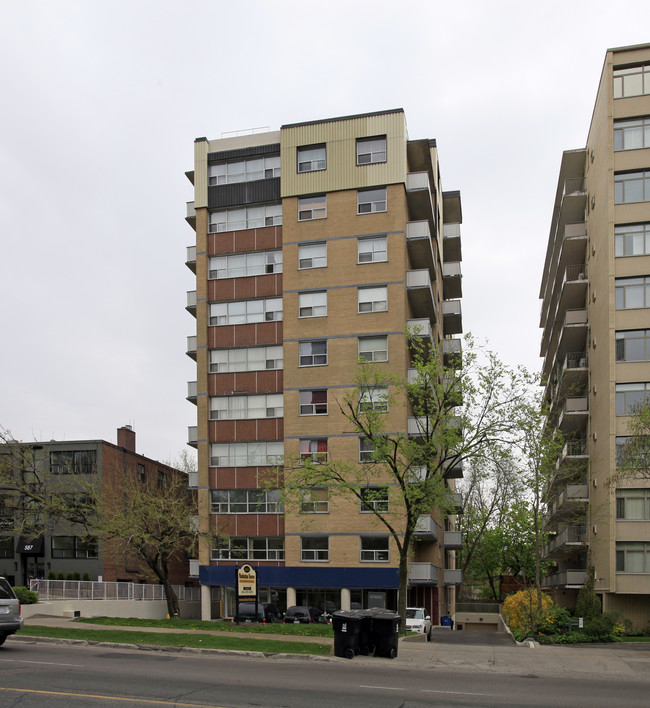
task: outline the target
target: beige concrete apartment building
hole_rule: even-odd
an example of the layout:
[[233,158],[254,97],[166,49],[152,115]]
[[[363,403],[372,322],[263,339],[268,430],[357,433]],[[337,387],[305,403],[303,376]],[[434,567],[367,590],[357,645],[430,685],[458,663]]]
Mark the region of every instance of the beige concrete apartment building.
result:
[[585,148],[563,153],[540,295],[543,368],[551,421],[568,439],[548,491],[547,529],[552,532],[545,550],[546,559],[557,562],[555,571],[544,580],[561,604],[572,605],[589,569],[594,568],[596,593],[601,597],[604,611],[618,610],[642,627],[650,620],[650,483],[639,480],[609,483],[616,468],[616,447],[624,442],[631,406],[647,397],[650,386],[650,45],[608,49]]
[[[337,404],[352,386],[360,357],[406,378],[410,364],[405,335],[409,322],[442,351],[460,352],[461,314],[460,193],[442,191],[435,140],[408,140],[404,110],[396,110],[287,125],[276,131],[195,141],[194,169],[186,174],[195,188],[187,219],[196,232],[196,243],[188,248],[187,266],[196,274],[196,290],[188,293],[188,308],[196,319],[196,333],[188,338],[188,355],[197,361],[197,379],[189,384],[189,398],[197,404],[197,425],[190,428],[190,443],[198,448],[199,523],[228,533],[228,548],[201,547],[199,556],[204,618],[234,615],[235,569],[246,562],[257,568],[261,602],[274,601],[281,609],[296,604],[331,609],[382,604],[397,609],[398,555],[382,523],[353,501],[328,499],[325,489],[297,512],[283,511],[278,492],[267,484],[268,473],[283,456],[316,455],[358,461],[364,459],[359,436],[351,434]],[[453,608],[454,590],[462,578],[455,568],[455,549],[460,548],[460,534],[454,530],[455,519],[435,511],[422,521],[410,567],[409,602],[428,608],[434,621]],[[409,410],[389,410],[389,430],[409,431]],[[462,472],[450,470],[449,489]]]

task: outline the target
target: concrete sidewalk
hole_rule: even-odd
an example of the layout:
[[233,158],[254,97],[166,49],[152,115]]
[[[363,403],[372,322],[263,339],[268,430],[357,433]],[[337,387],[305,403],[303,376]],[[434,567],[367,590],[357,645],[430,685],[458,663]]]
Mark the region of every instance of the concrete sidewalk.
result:
[[[650,643],[553,646],[499,646],[445,643],[440,641],[430,643],[415,638],[399,640],[398,655],[390,664],[417,669],[472,671],[526,675],[554,675],[615,676],[621,679],[632,678],[650,682]],[[135,627],[131,628],[89,624],[82,621],[59,617],[34,616],[29,619],[28,624],[45,626],[100,630],[125,630],[130,629],[146,632],[157,632],[221,634],[217,631]],[[325,643],[333,643],[332,639],[321,637],[304,637],[276,635],[276,639],[280,640]],[[359,655],[352,660],[355,664],[366,665],[389,660]],[[272,635],[229,632],[228,636],[269,639]],[[335,661],[350,661],[332,656],[319,659]],[[24,636],[24,640],[37,641],[37,638]]]

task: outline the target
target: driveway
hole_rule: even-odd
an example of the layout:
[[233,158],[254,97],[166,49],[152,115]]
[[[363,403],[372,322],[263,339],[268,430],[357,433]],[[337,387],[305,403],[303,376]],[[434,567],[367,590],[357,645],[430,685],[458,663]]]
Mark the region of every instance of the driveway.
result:
[[510,635],[504,633],[481,631],[451,631],[447,629],[438,629],[434,628],[432,632],[432,641],[441,644],[488,646],[515,646],[514,642]]

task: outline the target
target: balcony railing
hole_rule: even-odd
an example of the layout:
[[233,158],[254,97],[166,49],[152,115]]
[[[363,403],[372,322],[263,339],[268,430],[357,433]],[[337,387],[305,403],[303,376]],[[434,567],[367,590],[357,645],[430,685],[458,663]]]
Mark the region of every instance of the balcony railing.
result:
[[443,295],[445,300],[456,299],[462,297],[462,274],[460,262],[446,262],[442,264],[443,280]]
[[569,526],[560,531],[557,536],[549,541],[545,548],[545,555],[548,555],[559,549],[575,546],[576,547],[586,544],[586,525],[580,525],[578,526]]
[[409,582],[413,584],[424,583],[437,583],[438,579],[438,568],[431,563],[423,562],[411,562],[409,565]]
[[430,540],[433,541],[438,540],[439,536],[439,527],[436,521],[429,515],[423,515],[419,516],[413,533],[417,538]]
[[449,549],[462,549],[462,535],[460,531],[445,531],[444,536],[444,546]]
[[450,494],[450,495],[454,509],[455,509],[456,513],[463,513],[463,505],[462,496],[459,492],[454,492]]
[[429,220],[421,220],[419,221],[413,221],[407,222],[407,229],[406,236],[407,240],[427,239],[431,238]]
[[460,569],[444,569],[444,585],[458,585],[462,584],[463,578],[463,571]]
[[198,443],[198,426],[188,426],[188,445],[196,447]]
[[434,268],[435,260],[431,236],[430,226],[428,220],[407,222],[406,237],[407,246],[411,263],[416,263],[425,266],[429,269],[429,275],[430,279],[435,278],[436,269]]
[[412,172],[407,174],[406,185],[406,194],[411,217],[415,220],[428,220],[435,227],[435,213],[433,208],[433,204],[428,172],[424,171],[422,172]]
[[196,360],[197,350],[197,335],[192,335],[187,337],[187,347],[186,351],[187,355]]
[[196,311],[197,299],[197,295],[195,290],[191,291],[187,291],[186,308],[189,311],[193,313]]
[[462,341],[458,338],[446,338],[442,340],[442,345],[444,364],[446,367],[459,369],[462,365]]
[[406,286],[409,302],[413,314],[419,317],[427,318],[434,322],[437,320],[436,315],[435,302],[430,277],[430,273],[429,269],[407,270]]
[[191,201],[186,203],[186,220],[194,229],[196,224],[196,217],[195,202]]
[[443,225],[443,242],[444,262],[457,262],[462,260],[461,239],[460,223],[447,223]]
[[410,319],[407,324],[409,332],[411,332],[415,335],[433,343],[433,332],[431,323],[428,318],[420,318],[418,319]]
[[578,588],[583,586],[586,580],[587,570],[574,569],[560,572],[543,577],[541,583],[543,587],[559,588],[558,587]]
[[187,395],[187,399],[192,400],[196,399],[198,394],[197,385],[197,381],[187,381],[188,390]]
[[196,268],[196,246],[188,246],[187,249],[186,264],[194,273]]
[[444,329],[445,335],[462,334],[462,319],[461,300],[444,300],[442,305]]

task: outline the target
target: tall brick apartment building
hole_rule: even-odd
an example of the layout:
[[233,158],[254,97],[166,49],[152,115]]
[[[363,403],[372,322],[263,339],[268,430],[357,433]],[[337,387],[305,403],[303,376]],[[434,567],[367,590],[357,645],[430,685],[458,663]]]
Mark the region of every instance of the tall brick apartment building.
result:
[[[201,547],[199,560],[203,618],[234,615],[235,567],[245,562],[257,567],[261,601],[276,601],[280,608],[297,604],[344,609],[378,602],[397,608],[398,555],[383,525],[356,502],[329,499],[326,488],[315,492],[299,513],[283,513],[278,492],[263,485],[265,473],[285,455],[325,455],[339,459],[364,460],[363,441],[351,433],[336,403],[352,386],[358,359],[370,360],[406,378],[410,360],[404,336],[409,323],[444,354],[460,353],[461,313],[460,192],[443,191],[435,139],[409,140],[404,112],[397,110],[286,125],[278,131],[195,141],[194,167],[187,175],[194,187],[194,200],[188,204],[187,220],[196,232],[196,241],[188,249],[187,265],[196,275],[196,289],[188,293],[188,310],[196,317],[196,333],[188,338],[188,355],[197,361],[197,380],[189,383],[188,398],[197,404],[197,425],[190,428],[190,443],[198,448],[199,523],[226,531],[230,540],[227,548]],[[434,620],[452,608],[461,573],[455,569],[455,553],[460,540],[453,521],[434,510],[418,523],[418,540],[410,565],[409,602],[427,606]],[[389,412],[392,430],[406,432],[417,422],[405,408]],[[449,471],[449,489],[460,470]]]
[[[105,542],[100,538],[92,540],[76,535],[73,528],[61,526],[52,533],[35,539],[0,534],[0,574],[13,584],[29,586],[29,579],[47,577],[50,572],[68,574],[78,573],[82,579],[87,573],[90,580],[146,582],[158,582],[149,575],[140,561],[117,551],[110,542]],[[117,429],[117,444],[99,440],[37,442],[21,446],[31,453],[21,455],[23,461],[53,476],[79,475],[89,480],[99,476],[103,490],[118,489],[125,475],[154,484],[164,484],[175,475],[181,475],[185,482],[187,475],[179,470],[136,453],[136,433],[129,425]],[[171,584],[184,584],[188,579],[189,563],[179,562],[172,564]],[[7,519],[4,528],[10,528],[14,522]],[[29,473],[31,469],[19,470]]]

